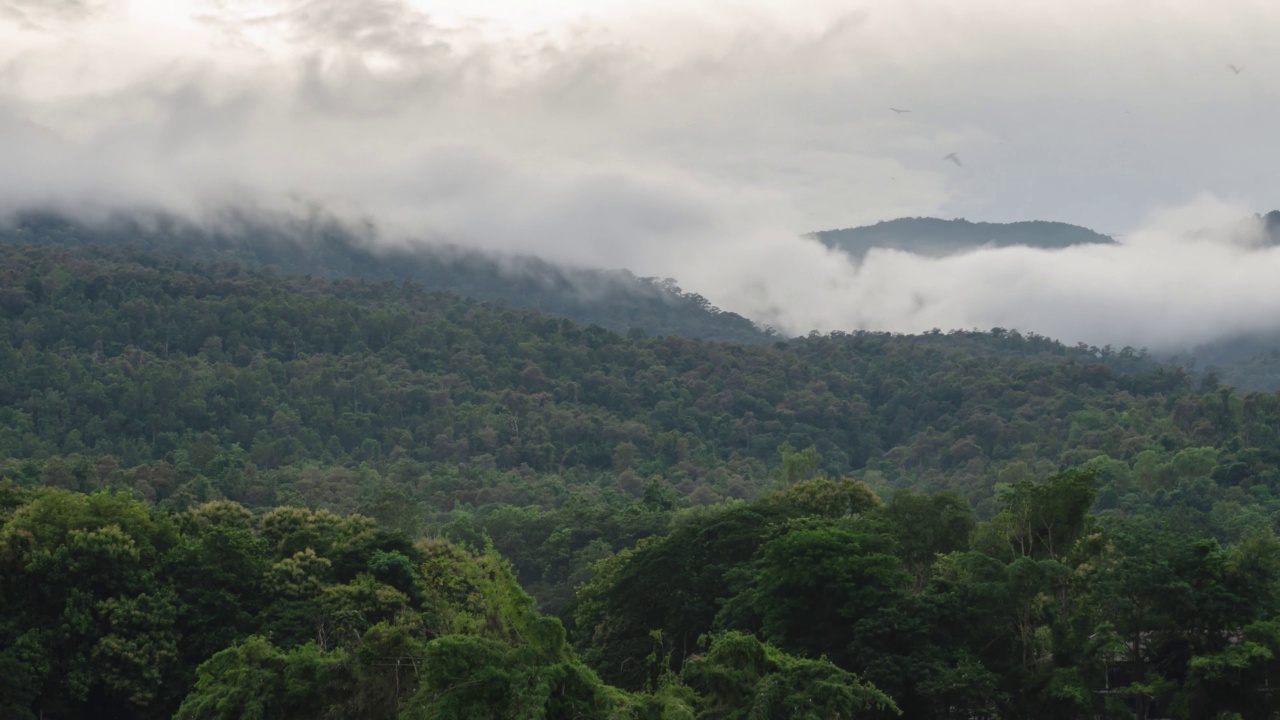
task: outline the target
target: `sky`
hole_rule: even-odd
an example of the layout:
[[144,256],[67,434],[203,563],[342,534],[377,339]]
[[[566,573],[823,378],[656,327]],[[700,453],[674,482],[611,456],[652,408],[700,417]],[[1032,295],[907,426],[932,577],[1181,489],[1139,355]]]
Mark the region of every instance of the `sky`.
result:
[[[789,332],[1014,327],[1075,342],[1164,347],[1275,327],[1280,291],[1270,289],[1280,256],[1229,231],[1189,243],[1184,234],[1280,207],[1280,147],[1272,139],[1280,120],[1280,46],[1269,37],[1280,22],[1280,4],[1263,0],[1037,0],[655,1],[368,0],[0,0],[0,212],[50,205],[92,220],[120,210],[160,209],[209,223],[233,205],[281,215],[320,211],[376,230],[385,242],[439,242],[673,278],[721,306]],[[1120,238],[1115,247],[1045,251],[990,248],[947,259],[877,251],[859,263],[801,236],[808,231],[861,225],[903,216],[1073,222]]]

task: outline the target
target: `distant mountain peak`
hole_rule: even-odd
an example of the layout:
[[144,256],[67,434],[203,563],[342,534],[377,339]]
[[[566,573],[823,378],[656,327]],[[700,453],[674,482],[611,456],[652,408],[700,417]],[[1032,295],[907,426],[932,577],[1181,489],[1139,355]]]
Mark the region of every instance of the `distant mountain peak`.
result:
[[932,256],[945,256],[989,245],[999,247],[1023,245],[1033,247],[1058,249],[1081,244],[1112,243],[1114,238],[1086,228],[1061,222],[1043,221],[1026,221],[1007,223],[973,222],[964,218],[946,219],[927,217],[911,217],[880,222],[873,225],[816,232],[811,235],[831,248],[841,250],[860,260],[872,248],[892,248]]
[[1273,245],[1280,245],[1280,210],[1273,210],[1261,216],[1264,224],[1264,229]]

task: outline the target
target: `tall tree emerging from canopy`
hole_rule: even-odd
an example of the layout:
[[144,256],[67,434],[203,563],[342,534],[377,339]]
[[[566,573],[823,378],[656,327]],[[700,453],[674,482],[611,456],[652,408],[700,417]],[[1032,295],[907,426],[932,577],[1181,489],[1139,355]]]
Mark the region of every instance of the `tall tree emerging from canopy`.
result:
[[987,528],[989,541],[1005,543],[1009,557],[1059,560],[1067,554],[1084,531],[1096,494],[1096,476],[1091,472],[1073,469],[1054,475],[1042,483],[1026,480],[996,490],[1002,510]]
[[877,547],[877,538],[806,519],[792,521],[774,538],[762,547],[754,569],[756,576],[749,603],[760,618],[763,637],[786,651],[809,657],[826,657],[849,668],[857,624],[883,607],[898,603],[909,584],[909,577],[897,558]]

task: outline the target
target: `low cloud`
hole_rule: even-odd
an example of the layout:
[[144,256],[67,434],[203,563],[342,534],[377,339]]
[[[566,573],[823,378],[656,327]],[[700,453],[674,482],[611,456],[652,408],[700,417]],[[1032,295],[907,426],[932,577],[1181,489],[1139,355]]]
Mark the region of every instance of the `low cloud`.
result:
[[849,258],[841,270],[827,274],[828,305],[838,308],[818,324],[825,329],[869,328],[921,332],[933,329],[1001,327],[1031,331],[1066,341],[1173,351],[1213,339],[1280,328],[1280,290],[1271,279],[1280,273],[1280,248],[1270,244],[1260,220],[1253,219],[1247,208],[1205,196],[1181,207],[1156,212],[1136,231],[1111,244],[1079,245],[1057,250],[1022,247],[984,248],[940,258],[893,250],[872,250],[859,265]]
[[118,7],[120,3],[115,0],[0,0],[0,21],[6,21],[30,31],[50,32],[65,24],[85,21],[108,12]]
[[[208,0],[187,5],[73,3],[32,20],[43,3],[7,0],[0,29],[0,213],[41,205],[96,219],[120,209],[158,209],[213,223],[227,207],[302,216],[318,208],[387,242],[455,243],[470,248],[673,278],[721,306],[793,333],[860,328],[908,331],[1000,326],[1095,343],[1160,346],[1271,325],[1273,251],[1220,239],[1177,240],[1209,216],[1245,217],[1280,198],[1268,115],[1280,109],[1262,78],[1280,70],[1280,52],[1267,34],[1280,10],[1245,0],[1211,11],[1189,2],[1048,2],[1024,6],[978,0],[965,8],[939,1],[818,3],[800,12],[767,3],[654,5],[649,12],[587,11],[554,27],[495,33],[492,21],[391,0]],[[992,220],[1061,219],[1115,234],[1138,226],[1116,245],[1047,252],[1022,248],[986,249],[944,259],[875,251],[859,263],[800,234],[917,214]],[[1182,204],[1206,191],[1231,201],[1197,200],[1181,215],[1151,209]],[[964,158],[963,168],[941,160],[952,151]],[[1238,77],[1224,67],[1228,60],[1247,67]]]

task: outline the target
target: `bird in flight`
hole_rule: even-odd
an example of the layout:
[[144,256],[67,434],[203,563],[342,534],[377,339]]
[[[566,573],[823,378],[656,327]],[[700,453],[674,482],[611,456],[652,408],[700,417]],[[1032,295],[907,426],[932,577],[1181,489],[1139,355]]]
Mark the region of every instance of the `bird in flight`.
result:
[[942,159],[951,161],[955,163],[958,167],[962,167],[962,164],[957,154],[953,152],[943,157]]
[[889,107],[890,110],[898,114],[908,113],[912,111],[908,109],[900,109],[892,107]]
[[1228,63],[1227,67],[1236,75],[1240,74],[1244,68],[1242,67],[1238,67],[1234,64]]

